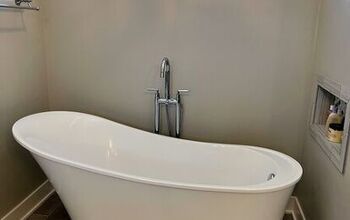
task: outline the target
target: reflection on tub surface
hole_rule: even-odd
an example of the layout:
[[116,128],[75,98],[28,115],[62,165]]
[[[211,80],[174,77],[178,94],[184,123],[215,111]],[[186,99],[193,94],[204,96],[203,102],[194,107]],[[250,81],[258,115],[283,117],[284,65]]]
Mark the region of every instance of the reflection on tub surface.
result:
[[87,114],[72,112],[47,112],[26,117],[15,123],[13,133],[17,141],[31,152],[53,184],[72,218],[79,220],[99,219],[166,220],[191,220],[195,219],[206,220],[220,219],[279,220],[283,218],[284,210],[295,185],[302,175],[302,169],[296,161],[288,156],[271,150],[249,146],[216,144],[197,142],[166,137],[150,133],[122,125],[108,120]]

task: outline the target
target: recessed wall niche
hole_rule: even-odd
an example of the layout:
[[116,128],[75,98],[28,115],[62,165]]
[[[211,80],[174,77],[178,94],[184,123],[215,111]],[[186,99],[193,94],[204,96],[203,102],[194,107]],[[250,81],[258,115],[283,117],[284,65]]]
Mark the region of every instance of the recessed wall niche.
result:
[[[319,76],[314,90],[315,90],[311,121],[310,126],[311,134],[318,144],[335,166],[341,173],[344,173],[344,168],[349,140],[349,124],[350,106],[348,106],[350,98],[350,90],[344,86],[327,78]],[[333,112],[338,114],[330,120],[329,116]],[[337,141],[333,139],[334,135],[338,135],[341,139]],[[329,125],[329,121],[333,121],[330,127]]]

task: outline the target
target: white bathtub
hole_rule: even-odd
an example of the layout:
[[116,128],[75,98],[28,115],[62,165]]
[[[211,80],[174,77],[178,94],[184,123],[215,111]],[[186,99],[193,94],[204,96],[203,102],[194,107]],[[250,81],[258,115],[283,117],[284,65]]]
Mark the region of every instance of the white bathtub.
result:
[[129,127],[98,117],[86,114],[70,112],[48,112],[29,116],[17,121],[13,127],[13,135],[21,145],[30,151],[42,168],[55,188],[73,220],[282,220],[285,207],[295,185],[301,177],[302,169],[298,162],[290,157],[275,151],[262,148],[246,146],[203,143],[171,138],[150,133]]

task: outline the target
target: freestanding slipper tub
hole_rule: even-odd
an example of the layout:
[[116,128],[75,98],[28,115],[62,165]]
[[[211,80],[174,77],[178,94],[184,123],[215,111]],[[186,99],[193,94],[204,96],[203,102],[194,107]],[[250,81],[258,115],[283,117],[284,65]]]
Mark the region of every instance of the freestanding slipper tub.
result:
[[302,169],[298,162],[288,156],[278,152],[258,147],[204,143],[178,139],[157,135],[119,124],[109,120],[87,114],[71,112],[47,112],[29,116],[17,121],[13,127],[13,135],[21,145],[30,151],[53,185],[73,220],[282,220],[287,202],[295,186],[301,177]]

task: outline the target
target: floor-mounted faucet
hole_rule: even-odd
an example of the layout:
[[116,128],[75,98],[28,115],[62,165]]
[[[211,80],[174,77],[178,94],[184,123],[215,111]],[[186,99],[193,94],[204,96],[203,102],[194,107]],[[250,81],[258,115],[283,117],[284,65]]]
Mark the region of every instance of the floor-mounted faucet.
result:
[[162,105],[165,105],[167,109],[168,107],[173,105],[176,107],[175,126],[175,133],[176,137],[180,137],[181,133],[181,124],[182,120],[181,107],[181,96],[184,94],[189,92],[189,90],[177,90],[177,93],[176,98],[171,98],[170,91],[170,64],[169,59],[165,57],[161,62],[160,75],[161,78],[164,78],[164,98],[161,98],[159,89],[151,88],[147,89],[147,90],[155,93],[154,104],[154,132],[158,134],[160,131],[160,110]]

